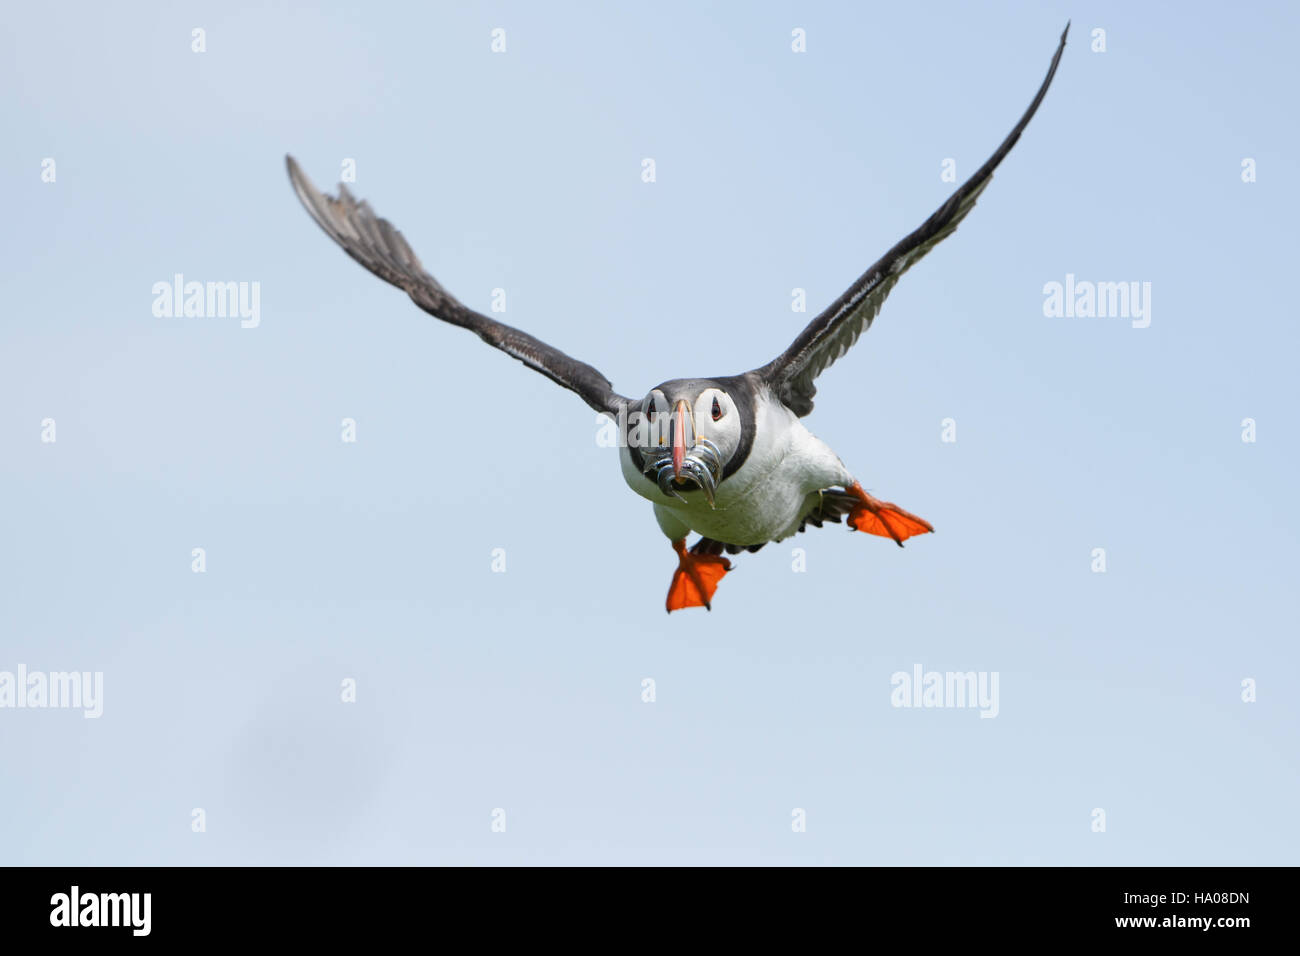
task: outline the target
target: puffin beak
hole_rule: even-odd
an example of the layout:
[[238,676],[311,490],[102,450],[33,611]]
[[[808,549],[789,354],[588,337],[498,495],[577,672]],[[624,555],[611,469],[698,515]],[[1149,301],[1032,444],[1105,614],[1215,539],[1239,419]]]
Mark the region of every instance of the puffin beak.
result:
[[686,450],[685,430],[689,409],[685,400],[680,400],[677,404],[673,424],[672,461],[674,480],[680,479]]
[[690,503],[677,488],[692,483],[702,492],[710,507],[716,509],[715,495],[717,484],[722,480],[722,458],[717,446],[710,440],[698,437],[691,408],[686,400],[678,400],[670,418],[671,447],[667,455],[661,453],[650,462],[646,475],[652,476],[665,496]]

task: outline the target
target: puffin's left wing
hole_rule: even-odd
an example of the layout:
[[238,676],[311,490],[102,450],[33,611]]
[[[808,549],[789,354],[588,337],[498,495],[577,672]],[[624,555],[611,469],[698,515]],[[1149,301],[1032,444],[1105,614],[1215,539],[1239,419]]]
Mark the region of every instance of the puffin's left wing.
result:
[[291,156],[286,156],[288,173],[296,193],[317,224],[355,260],[377,276],[405,291],[418,306],[441,320],[474,331],[480,338],[576,393],[593,409],[617,417],[619,408],[628,406],[629,400],[614,392],[610,382],[596,369],[523,332],[470,309],[454,298],[425,270],[403,237],[387,220],[375,216],[367,202],[357,202],[341,183],[337,200],[318,191]]
[[996,152],[939,208],[922,225],[899,242],[861,276],[841,297],[813,320],[781,356],[755,372],[791,410],[802,417],[812,411],[816,377],[845,353],[870,325],[902,273],[956,229],[990,181],[994,170],[1011,150],[1039,106],[1055,74],[1068,34],[1068,22],[1045,78],[1030,106]]

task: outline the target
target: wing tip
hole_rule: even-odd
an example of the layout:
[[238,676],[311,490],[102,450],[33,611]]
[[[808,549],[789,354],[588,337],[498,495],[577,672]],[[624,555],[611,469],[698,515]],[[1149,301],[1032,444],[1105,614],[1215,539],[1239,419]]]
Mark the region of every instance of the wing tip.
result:
[[314,185],[291,154],[285,153],[285,160],[286,171],[291,184],[301,200],[306,204],[309,195],[316,191]]

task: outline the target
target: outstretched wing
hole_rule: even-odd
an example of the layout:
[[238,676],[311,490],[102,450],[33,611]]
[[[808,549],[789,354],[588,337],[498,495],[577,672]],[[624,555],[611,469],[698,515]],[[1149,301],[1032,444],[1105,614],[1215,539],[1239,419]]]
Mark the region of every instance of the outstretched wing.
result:
[[900,241],[864,273],[843,295],[810,323],[783,354],[755,372],[791,410],[802,417],[812,411],[816,377],[847,351],[874,320],[887,296],[905,271],[957,228],[991,180],[993,172],[1010,151],[1037,110],[1052,81],[1064,48],[1069,27],[1068,22],[1044,80],[1024,115],[994,153],[957,191],[917,229]]
[[404,290],[418,306],[441,320],[471,330],[488,343],[576,393],[594,410],[617,416],[618,409],[629,401],[613,391],[610,382],[596,369],[527,334],[470,309],[454,298],[425,270],[399,231],[384,219],[375,216],[368,203],[356,201],[341,183],[337,199],[319,192],[291,156],[286,156],[288,173],[296,193],[317,224],[355,260],[382,279]]

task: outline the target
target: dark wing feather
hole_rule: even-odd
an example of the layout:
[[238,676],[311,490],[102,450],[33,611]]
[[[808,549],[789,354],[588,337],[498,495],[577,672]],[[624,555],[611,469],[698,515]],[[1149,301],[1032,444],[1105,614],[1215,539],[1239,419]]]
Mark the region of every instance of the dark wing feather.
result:
[[594,410],[617,416],[619,407],[628,405],[628,400],[614,392],[610,383],[598,370],[525,333],[472,310],[453,298],[423,267],[399,231],[386,220],[376,216],[366,202],[357,202],[341,183],[337,199],[319,192],[291,156],[286,157],[289,177],[299,198],[316,223],[355,260],[380,278],[404,290],[417,305],[439,319],[475,332],[480,338],[579,395]]
[[1044,80],[1024,115],[994,153],[957,191],[917,229],[899,242],[861,276],[841,297],[813,320],[783,354],[755,372],[791,410],[802,417],[812,411],[816,377],[845,353],[871,324],[887,296],[904,272],[959,226],[991,179],[993,172],[1009,152],[1037,110],[1054,77],[1068,35],[1068,22]]

